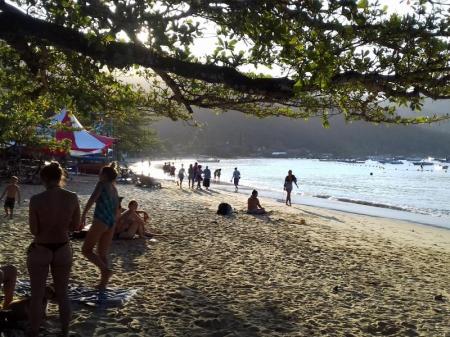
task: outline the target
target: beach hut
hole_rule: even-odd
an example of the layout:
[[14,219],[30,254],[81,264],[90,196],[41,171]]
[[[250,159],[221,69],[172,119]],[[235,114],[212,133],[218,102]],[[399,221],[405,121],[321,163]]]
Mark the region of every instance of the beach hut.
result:
[[63,128],[59,129],[56,129],[55,135],[55,139],[59,141],[67,139],[71,141],[70,155],[73,157],[82,157],[87,155],[100,154],[106,154],[115,142],[114,138],[98,135],[85,129],[74,115],[65,109],[63,109],[60,113],[53,117],[51,123],[53,125],[60,123],[68,128],[69,130]]

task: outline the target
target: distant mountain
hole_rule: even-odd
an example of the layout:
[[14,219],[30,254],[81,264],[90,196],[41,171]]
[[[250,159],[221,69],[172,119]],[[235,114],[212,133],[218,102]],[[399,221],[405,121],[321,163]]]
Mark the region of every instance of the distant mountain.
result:
[[205,110],[199,110],[194,115],[195,119],[204,125],[200,128],[190,126],[185,122],[176,122],[166,119],[153,124],[170,153],[177,155],[205,154],[213,156],[234,156],[267,155],[275,151],[286,151],[293,156],[330,154],[336,156],[397,155],[437,156],[450,156],[450,123],[447,122],[437,126],[422,126],[376,125],[365,122],[355,122],[347,124],[340,118],[331,119],[331,127],[327,129],[323,128],[320,119],[312,119],[307,121],[290,119],[282,117],[275,117],[260,119],[237,112],[231,111],[218,115],[213,112]]

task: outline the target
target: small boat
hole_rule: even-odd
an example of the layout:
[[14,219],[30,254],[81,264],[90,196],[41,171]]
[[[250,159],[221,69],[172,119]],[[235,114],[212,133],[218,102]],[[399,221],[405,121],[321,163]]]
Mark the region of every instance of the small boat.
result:
[[197,162],[204,163],[215,163],[220,162],[220,159],[216,158],[212,158],[213,157],[209,158],[201,158],[197,159]]
[[413,165],[418,166],[430,166],[434,165],[434,163],[425,161],[422,161],[418,162],[413,162]]
[[391,160],[393,161],[389,161],[388,163],[394,165],[398,165],[403,164],[403,162],[399,160]]

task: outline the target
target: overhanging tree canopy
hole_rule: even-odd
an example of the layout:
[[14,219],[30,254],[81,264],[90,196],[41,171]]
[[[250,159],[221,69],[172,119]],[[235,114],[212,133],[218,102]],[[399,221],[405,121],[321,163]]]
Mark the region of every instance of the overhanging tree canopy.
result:
[[[0,38],[7,42],[31,68],[39,66],[29,54],[30,45],[50,47],[87,59],[100,70],[104,66],[123,69],[136,65],[152,71],[148,76],[159,76],[165,83],[153,100],[173,100],[191,112],[191,105],[210,108],[235,109],[261,116],[280,115],[305,118],[318,115],[323,116],[325,124],[330,114],[343,114],[347,120],[359,119],[377,122],[417,123],[437,120],[441,117],[401,117],[394,112],[397,105],[408,105],[414,110],[420,110],[422,98],[450,99],[450,57],[449,48],[450,26],[449,5],[438,0],[410,0],[408,15],[388,14],[387,9],[378,3],[365,0],[306,0],[300,1],[278,0],[169,1],[157,0],[98,0],[58,1],[18,0],[11,2],[0,1]],[[210,30],[215,26],[217,37],[217,46],[214,52],[203,58],[194,55],[192,51],[198,38]],[[249,65],[270,67],[278,69],[279,78],[244,71]],[[78,62],[75,56],[71,62]]]

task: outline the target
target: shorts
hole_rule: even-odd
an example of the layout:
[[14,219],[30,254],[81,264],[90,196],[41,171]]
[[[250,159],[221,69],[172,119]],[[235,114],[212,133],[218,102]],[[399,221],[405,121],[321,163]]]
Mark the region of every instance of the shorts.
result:
[[234,178],[234,185],[236,185],[236,187],[239,183],[239,178]]
[[8,197],[5,199],[4,208],[14,209],[15,202],[15,198]]

